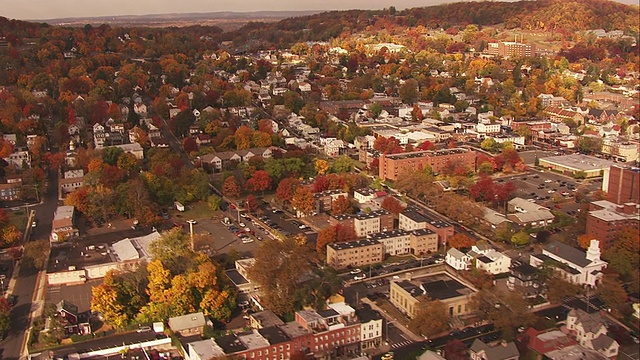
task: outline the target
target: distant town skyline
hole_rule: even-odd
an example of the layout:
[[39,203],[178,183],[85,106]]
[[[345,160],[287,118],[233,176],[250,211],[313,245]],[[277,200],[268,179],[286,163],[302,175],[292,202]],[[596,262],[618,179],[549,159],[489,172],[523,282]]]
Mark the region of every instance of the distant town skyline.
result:
[[[136,1],[116,0],[91,0],[80,4],[74,0],[0,0],[0,15],[11,19],[28,20],[45,20],[49,19],[136,15],[164,14],[177,13],[199,13],[224,11],[243,12],[266,11],[305,11],[316,10],[321,11],[359,9],[381,9],[393,6],[398,10],[409,8],[435,5],[461,1],[457,0],[323,0],[309,0],[302,2],[295,0],[248,0],[232,2],[221,2],[209,0],[189,0],[185,1],[165,0],[140,0]],[[627,4],[637,4],[637,0],[615,0]]]

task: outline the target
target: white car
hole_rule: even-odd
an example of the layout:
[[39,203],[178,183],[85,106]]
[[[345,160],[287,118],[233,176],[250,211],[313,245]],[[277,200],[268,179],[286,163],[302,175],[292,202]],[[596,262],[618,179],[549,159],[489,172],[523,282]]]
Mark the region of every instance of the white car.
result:
[[552,182],[552,180],[551,179],[547,179],[543,182],[548,183]]
[[363,274],[356,275],[354,278],[355,281],[360,280],[362,280],[366,278],[366,274],[362,273]]
[[555,193],[555,191],[553,190],[548,190],[547,192],[550,194]]
[[243,242],[241,243],[246,244],[254,242],[254,240],[250,238],[246,238],[241,241]]
[[241,228],[245,228],[246,226],[247,225],[241,222],[238,224]]
[[354,275],[361,273],[361,269],[357,268],[350,271],[350,273]]

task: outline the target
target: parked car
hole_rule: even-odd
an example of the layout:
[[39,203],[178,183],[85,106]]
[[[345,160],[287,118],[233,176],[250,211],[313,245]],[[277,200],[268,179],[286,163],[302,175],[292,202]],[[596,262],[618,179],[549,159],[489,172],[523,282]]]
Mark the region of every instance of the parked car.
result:
[[152,330],[150,326],[141,326],[135,331],[138,333],[150,332]]
[[355,276],[354,275],[354,280],[362,280],[366,278],[366,274],[363,273]]

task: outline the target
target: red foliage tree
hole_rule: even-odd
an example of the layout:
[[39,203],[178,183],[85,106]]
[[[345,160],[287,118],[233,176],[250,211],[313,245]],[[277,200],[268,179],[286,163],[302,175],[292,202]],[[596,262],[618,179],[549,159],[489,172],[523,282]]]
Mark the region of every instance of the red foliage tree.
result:
[[257,170],[249,180],[247,180],[246,185],[247,190],[252,191],[261,191],[270,190],[272,181],[268,173],[264,170]]
[[347,226],[338,224],[338,225],[334,226],[336,227],[336,242],[341,242],[354,240],[358,238],[354,228],[350,226]]
[[276,195],[278,199],[284,203],[290,202],[293,197],[296,188],[300,185],[300,181],[295,178],[289,177],[280,181],[276,190]]
[[458,233],[449,238],[448,242],[449,246],[450,246],[457,249],[469,248],[475,244],[476,242],[475,240],[466,235],[461,233]]
[[340,195],[339,197],[332,202],[332,210],[331,214],[334,215],[348,214],[352,213],[353,209],[351,202],[348,198],[342,195]]
[[400,202],[400,201],[395,198],[391,196],[387,196],[382,202],[381,207],[384,209],[397,216],[400,213],[404,210],[404,208]]
[[461,340],[456,339],[452,339],[447,342],[444,348],[445,355],[445,359],[450,360],[468,360],[467,347]]
[[257,200],[253,194],[249,194],[246,199],[245,202],[245,209],[248,211],[246,212],[253,213],[258,208],[258,204]]
[[319,253],[325,253],[327,245],[335,242],[337,237],[337,230],[335,226],[329,226],[319,231],[316,244],[316,251]]
[[480,201],[493,201],[495,194],[495,185],[492,178],[487,176],[481,176],[481,178],[469,188],[469,193],[475,200]]
[[420,145],[420,149],[423,150],[433,150],[435,149],[435,145],[429,141],[427,140]]
[[184,151],[188,154],[192,152],[194,152],[198,150],[198,146],[194,138],[190,137],[188,137],[184,139],[182,144]]

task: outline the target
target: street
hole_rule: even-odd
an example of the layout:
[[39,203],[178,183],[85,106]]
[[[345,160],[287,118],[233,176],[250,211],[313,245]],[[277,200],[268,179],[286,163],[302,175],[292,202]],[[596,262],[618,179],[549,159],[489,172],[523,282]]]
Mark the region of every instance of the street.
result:
[[[17,303],[13,308],[11,314],[11,327],[6,337],[0,343],[0,352],[3,359],[16,360],[20,358],[22,347],[30,326],[29,315],[33,309],[34,291],[37,279],[37,272],[33,270],[21,267],[19,272],[16,276],[13,288],[10,290],[12,294],[17,296]],[[32,206],[29,208],[35,210],[38,221],[38,225],[32,229],[32,233],[28,241],[33,241],[41,239],[48,240],[52,222],[55,210],[58,204],[58,196],[57,191],[58,185],[57,172],[54,170],[49,172],[49,186],[46,192],[42,197],[42,203],[37,205]]]

